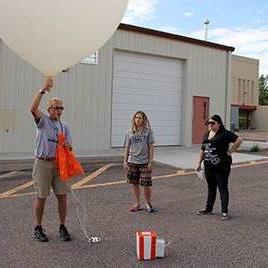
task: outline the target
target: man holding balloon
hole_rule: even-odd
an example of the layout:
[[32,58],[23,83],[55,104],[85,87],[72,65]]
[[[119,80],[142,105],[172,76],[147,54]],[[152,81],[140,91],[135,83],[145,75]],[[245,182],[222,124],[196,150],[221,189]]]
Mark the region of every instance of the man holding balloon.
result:
[[[45,0],[12,1],[0,0],[0,38],[19,56],[46,76],[53,76],[65,69],[76,64],[96,51],[107,42],[120,23],[128,4],[128,0],[79,0],[75,1],[67,0],[55,0],[51,1]],[[48,106],[48,115],[43,114],[38,108],[42,98],[53,86],[53,79],[47,79],[44,86],[38,93],[32,103],[31,110],[37,126],[37,142],[36,157],[33,172],[33,176],[38,194],[35,207],[37,224],[34,234],[39,241],[46,242],[48,239],[41,225],[44,211],[45,201],[51,185],[58,199],[60,222],[60,236],[62,240],[69,241],[71,237],[65,226],[65,222],[67,206],[67,185],[58,179],[55,162],[57,137],[56,132],[62,131],[66,141],[63,145],[71,150],[70,133],[67,125],[59,120],[63,111],[63,102],[58,99],[52,99]],[[61,144],[57,147],[63,149]]]
[[38,109],[43,95],[50,91],[53,85],[53,79],[48,78],[43,86],[33,100],[31,107],[31,112],[34,118],[37,128],[37,138],[36,140],[37,144],[35,154],[35,160],[33,168],[33,177],[35,188],[37,193],[37,197],[35,205],[36,222],[36,226],[34,230],[34,235],[37,240],[41,242],[47,242],[48,238],[45,233],[42,227],[42,221],[46,199],[49,194],[51,186],[58,201],[58,210],[60,222],[59,233],[61,241],[71,241],[71,236],[65,226],[65,222],[67,209],[67,192],[70,192],[67,183],[60,180],[58,167],[56,161],[56,150],[58,139],[58,133],[64,133],[66,140],[64,144],[65,148],[72,149],[70,131],[67,125],[60,120],[64,108],[62,100],[56,98],[49,100],[47,109],[48,115],[43,113]]

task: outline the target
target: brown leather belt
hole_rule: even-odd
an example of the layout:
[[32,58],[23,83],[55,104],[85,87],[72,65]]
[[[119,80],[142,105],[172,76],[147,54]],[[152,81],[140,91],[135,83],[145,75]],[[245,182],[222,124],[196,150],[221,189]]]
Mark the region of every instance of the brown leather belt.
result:
[[53,161],[57,158],[51,157],[52,158],[46,157],[36,157],[37,159],[47,161]]

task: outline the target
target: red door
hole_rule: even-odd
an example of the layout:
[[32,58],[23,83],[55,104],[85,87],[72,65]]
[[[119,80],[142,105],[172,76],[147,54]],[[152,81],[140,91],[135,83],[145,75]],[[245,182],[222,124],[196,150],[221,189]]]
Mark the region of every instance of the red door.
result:
[[207,128],[206,125],[206,120],[208,119],[209,113],[209,98],[207,97],[200,97],[194,96],[193,99],[193,124],[192,129],[193,133],[192,134],[193,140],[193,144],[198,144],[202,143],[202,140]]

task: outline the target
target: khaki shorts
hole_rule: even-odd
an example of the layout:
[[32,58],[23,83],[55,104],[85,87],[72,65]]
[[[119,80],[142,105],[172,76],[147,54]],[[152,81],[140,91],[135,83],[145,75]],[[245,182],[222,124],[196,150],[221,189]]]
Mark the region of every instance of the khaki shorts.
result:
[[55,161],[48,161],[44,160],[36,159],[34,163],[32,177],[33,177],[35,189],[37,194],[38,198],[48,198],[51,186],[55,195],[65,194],[69,192],[70,192],[69,186],[64,182],[60,180],[59,175],[59,174]]

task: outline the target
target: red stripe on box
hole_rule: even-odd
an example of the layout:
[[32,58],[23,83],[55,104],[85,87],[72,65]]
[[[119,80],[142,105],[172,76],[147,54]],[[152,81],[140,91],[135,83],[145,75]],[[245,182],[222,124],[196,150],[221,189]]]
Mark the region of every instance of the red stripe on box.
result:
[[151,237],[151,258],[152,260],[156,259],[156,240],[157,236],[156,232],[152,232]]
[[140,249],[140,260],[144,260],[144,236],[143,235],[139,235],[139,239]]

